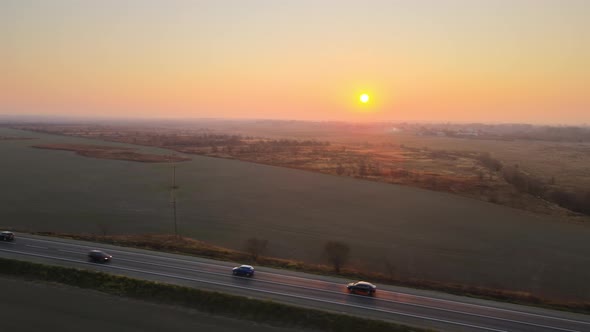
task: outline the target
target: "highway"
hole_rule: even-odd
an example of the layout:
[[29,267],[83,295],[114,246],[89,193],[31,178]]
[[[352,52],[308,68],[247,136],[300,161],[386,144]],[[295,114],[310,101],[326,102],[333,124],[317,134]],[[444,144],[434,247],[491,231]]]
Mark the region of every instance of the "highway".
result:
[[[16,233],[16,242],[0,242],[0,257],[17,259],[63,266],[96,270],[121,275],[262,299],[268,299],[277,302],[383,320],[414,326],[446,331],[590,331],[590,316],[484,300],[455,296],[442,293],[383,285],[378,285],[376,297],[348,294],[345,286],[350,280],[261,267],[257,267],[254,278],[237,277],[230,275],[235,263],[94,243]],[[102,249],[114,256],[110,264],[90,263],[87,258],[89,249]]]

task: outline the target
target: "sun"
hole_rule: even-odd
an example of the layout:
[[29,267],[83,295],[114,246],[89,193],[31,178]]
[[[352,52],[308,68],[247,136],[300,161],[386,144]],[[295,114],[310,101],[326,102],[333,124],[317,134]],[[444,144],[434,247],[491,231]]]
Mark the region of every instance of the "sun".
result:
[[363,103],[367,103],[369,100],[370,99],[368,94],[364,93],[360,96],[360,101]]

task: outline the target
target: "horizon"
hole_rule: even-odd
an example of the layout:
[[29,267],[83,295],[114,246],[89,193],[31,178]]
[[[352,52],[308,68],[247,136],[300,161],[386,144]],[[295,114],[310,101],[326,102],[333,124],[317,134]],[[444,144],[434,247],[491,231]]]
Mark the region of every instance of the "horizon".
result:
[[358,121],[350,120],[312,120],[280,118],[237,118],[193,117],[144,117],[138,116],[134,117],[116,116],[84,115],[23,114],[4,114],[0,113],[0,124],[4,121],[13,121],[18,122],[37,121],[41,123],[47,123],[63,121],[74,123],[80,123],[85,121],[94,122],[102,122],[121,121],[131,123],[154,122],[174,122],[188,121],[192,122],[207,121],[213,122],[217,121],[222,122],[255,122],[259,121],[278,122],[324,123],[364,125],[399,124],[409,124],[442,125],[446,124],[451,125],[483,125],[487,126],[520,125],[528,125],[536,127],[569,127],[586,128],[590,127],[590,123],[545,123],[523,122],[503,122],[499,121],[493,122],[457,121],[431,121],[425,120],[421,121],[391,120]]
[[[243,3],[228,0],[213,2],[145,2],[141,1],[88,3],[60,1],[50,3],[9,1],[0,4],[0,40],[9,50],[0,66],[0,114],[67,117],[143,119],[192,119],[213,118],[239,120],[260,119],[332,122],[528,123],[536,125],[587,125],[590,121],[590,2],[574,0],[565,3],[555,0],[475,3],[462,0],[433,1],[425,0],[410,4],[399,1],[370,1],[361,6],[351,1],[339,1],[280,3],[262,0]],[[359,102],[361,94],[367,94],[366,100]]]

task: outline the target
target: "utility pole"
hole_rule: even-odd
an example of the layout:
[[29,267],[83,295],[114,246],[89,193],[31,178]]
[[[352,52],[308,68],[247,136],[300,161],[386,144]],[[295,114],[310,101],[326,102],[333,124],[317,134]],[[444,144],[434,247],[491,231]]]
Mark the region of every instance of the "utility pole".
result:
[[176,166],[177,165],[173,164],[173,189],[176,189]]
[[176,164],[173,163],[173,184],[171,188],[171,201],[173,212],[174,232],[175,236],[178,237],[177,219],[176,198],[176,191],[177,187],[176,182]]

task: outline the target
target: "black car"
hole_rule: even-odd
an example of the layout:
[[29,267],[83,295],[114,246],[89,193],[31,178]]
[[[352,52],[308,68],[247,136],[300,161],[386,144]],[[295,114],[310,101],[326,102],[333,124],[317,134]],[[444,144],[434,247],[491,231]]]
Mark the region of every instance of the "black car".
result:
[[354,283],[348,283],[347,288],[350,293],[359,294],[374,295],[376,291],[377,287],[374,285],[368,282],[363,281],[359,281]]
[[112,256],[102,251],[98,250],[92,250],[88,253],[88,257],[90,261],[97,262],[106,263],[111,261],[112,260]]
[[0,232],[0,240],[3,241],[14,241],[15,238],[13,233],[8,231],[4,231]]
[[254,269],[252,266],[248,265],[241,265],[241,266],[233,268],[232,273],[237,276],[243,276],[252,277],[254,274]]

